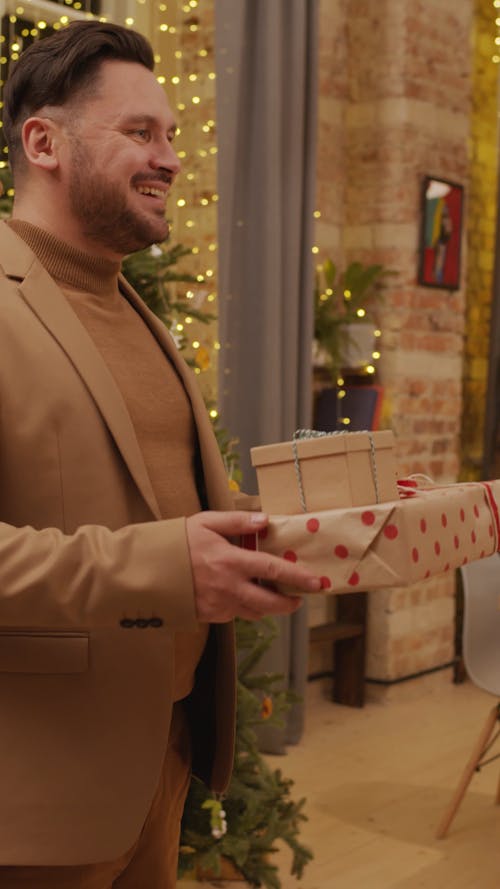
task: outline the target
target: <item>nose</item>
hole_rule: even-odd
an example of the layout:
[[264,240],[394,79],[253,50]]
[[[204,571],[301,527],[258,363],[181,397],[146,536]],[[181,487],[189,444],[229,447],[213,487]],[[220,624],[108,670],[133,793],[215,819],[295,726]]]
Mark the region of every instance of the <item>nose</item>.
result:
[[164,169],[171,173],[173,177],[177,176],[181,169],[181,165],[180,160],[171,142],[166,138],[152,159],[151,163],[154,169]]

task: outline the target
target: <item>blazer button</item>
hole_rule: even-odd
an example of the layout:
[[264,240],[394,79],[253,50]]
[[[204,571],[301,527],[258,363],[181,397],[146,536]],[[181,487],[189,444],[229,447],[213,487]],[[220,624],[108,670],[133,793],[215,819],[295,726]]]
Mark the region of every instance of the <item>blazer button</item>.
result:
[[123,618],[125,619],[120,620],[120,626],[124,628],[131,628],[135,627],[136,623],[136,621],[132,619],[128,618]]
[[163,626],[163,620],[158,617],[154,617],[150,619],[149,624],[151,627],[156,628]]
[[136,626],[139,628],[148,628],[150,623],[148,619],[142,618],[138,618],[135,622]]

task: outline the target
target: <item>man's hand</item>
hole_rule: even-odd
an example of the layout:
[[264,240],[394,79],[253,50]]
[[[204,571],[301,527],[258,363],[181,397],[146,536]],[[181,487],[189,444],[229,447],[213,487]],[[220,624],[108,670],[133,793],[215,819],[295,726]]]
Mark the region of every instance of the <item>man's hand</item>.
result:
[[216,512],[206,511],[187,518],[186,524],[193,574],[197,615],[200,622],[225,622],[237,617],[249,620],[258,619],[265,615],[294,613],[302,602],[300,596],[286,596],[257,583],[257,578],[268,584],[280,582],[308,592],[318,592],[321,586],[319,578],[294,564],[274,555],[247,550],[230,542],[230,538],[236,538],[240,535],[256,533],[266,527],[269,518],[265,514],[248,512]]

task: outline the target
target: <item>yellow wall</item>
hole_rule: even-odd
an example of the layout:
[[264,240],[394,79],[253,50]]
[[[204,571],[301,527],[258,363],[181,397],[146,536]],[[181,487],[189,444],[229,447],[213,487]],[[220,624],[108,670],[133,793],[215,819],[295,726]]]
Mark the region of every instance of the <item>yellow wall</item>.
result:
[[497,206],[497,137],[498,93],[497,82],[500,66],[491,61],[495,50],[494,38],[496,34],[495,19],[500,13],[493,5],[492,0],[475,0],[474,14],[470,160],[470,177],[467,201],[467,230],[465,264],[466,274],[466,318],[464,352],[463,413],[462,428],[462,477],[468,479],[480,478],[481,472],[488,370],[489,336]]

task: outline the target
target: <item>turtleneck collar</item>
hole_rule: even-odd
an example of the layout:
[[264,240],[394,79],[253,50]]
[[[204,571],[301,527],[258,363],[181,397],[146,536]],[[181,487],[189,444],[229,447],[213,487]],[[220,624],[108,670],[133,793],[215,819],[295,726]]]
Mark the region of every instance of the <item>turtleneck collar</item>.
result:
[[96,295],[118,294],[117,278],[121,267],[120,263],[92,255],[78,249],[31,223],[17,219],[8,219],[7,223],[27,244],[50,275],[59,283]]

